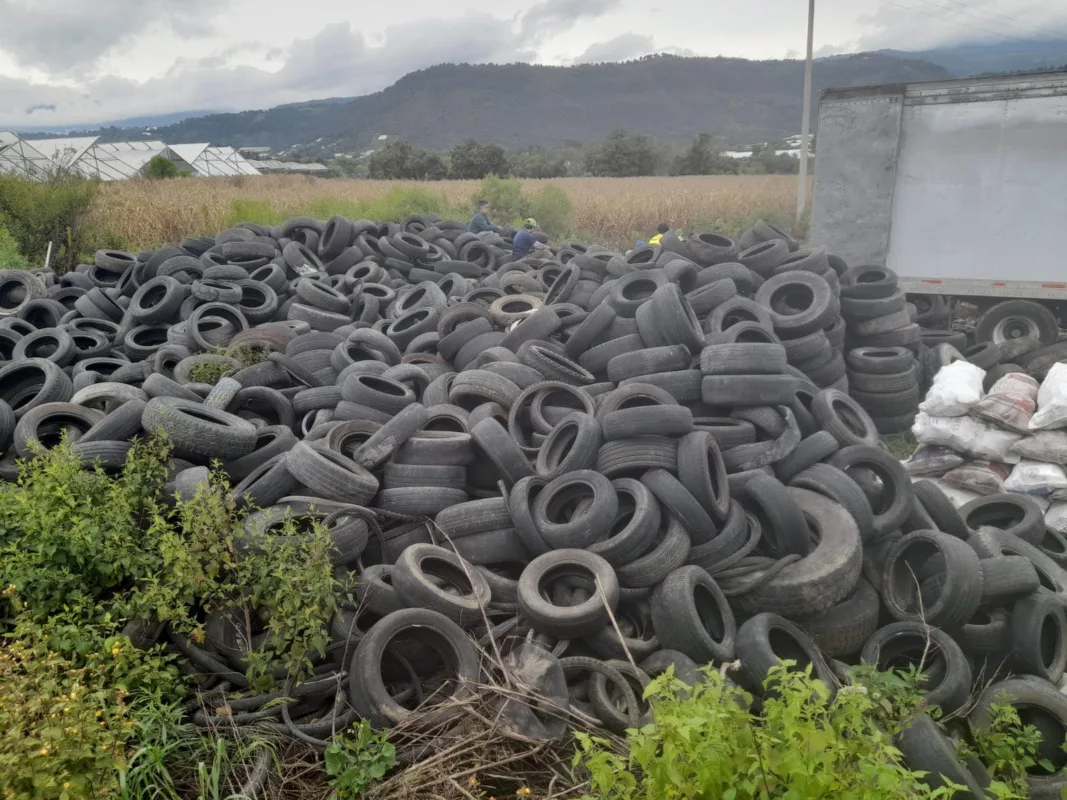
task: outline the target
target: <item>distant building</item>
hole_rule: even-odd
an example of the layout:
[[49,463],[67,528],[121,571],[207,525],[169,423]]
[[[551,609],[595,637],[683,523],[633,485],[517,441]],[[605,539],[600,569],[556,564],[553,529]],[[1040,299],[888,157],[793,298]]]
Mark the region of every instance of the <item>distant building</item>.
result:
[[256,159],[262,159],[269,155],[272,151],[271,147],[259,146],[253,146],[251,147],[244,147],[238,148],[238,153],[246,157]]

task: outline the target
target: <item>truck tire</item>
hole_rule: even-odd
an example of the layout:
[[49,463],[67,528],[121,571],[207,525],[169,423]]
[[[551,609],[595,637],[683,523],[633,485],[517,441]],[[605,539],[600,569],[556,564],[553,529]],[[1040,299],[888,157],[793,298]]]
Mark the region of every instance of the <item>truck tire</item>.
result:
[[998,345],[1015,338],[1029,336],[1040,340],[1043,346],[1048,346],[1058,342],[1059,328],[1055,317],[1049,309],[1035,302],[1026,300],[1011,300],[996,304],[979,316],[975,330],[975,341],[980,342],[992,342]]

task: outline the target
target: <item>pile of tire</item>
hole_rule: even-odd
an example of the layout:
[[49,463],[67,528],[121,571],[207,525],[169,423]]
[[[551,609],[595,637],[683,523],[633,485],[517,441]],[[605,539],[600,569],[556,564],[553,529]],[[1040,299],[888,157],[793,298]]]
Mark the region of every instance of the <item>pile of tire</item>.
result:
[[883,434],[898,434],[910,431],[920,401],[924,378],[923,365],[919,358],[924,349],[919,325],[915,321],[917,311],[898,287],[896,274],[884,267],[860,266],[846,271],[841,280],[841,312],[847,325],[846,360],[850,394],[872,417],[879,432]]
[[[173,446],[172,488],[189,497],[218,460],[234,484],[232,501],[250,507],[241,542],[244,557],[254,557],[258,540],[283,533],[286,514],[320,521],[331,537],[337,574],[356,577],[356,598],[335,620],[314,681],[284,688],[302,710],[295,719],[273,694],[240,698],[241,718],[309,742],[362,717],[382,728],[415,721],[438,728],[460,718],[490,653],[504,655],[507,669],[536,677],[537,700],[508,700],[500,719],[527,738],[562,737],[567,715],[539,713],[547,703],[613,731],[636,725],[649,713],[640,690],[664,669],[695,682],[703,665],[740,662],[733,679],[758,694],[771,667],[787,657],[836,687],[845,662],[920,667],[929,703],[957,711],[980,674],[987,680],[1004,664],[1033,676],[1020,686],[1060,725],[1067,713],[1053,695],[1067,656],[1067,621],[1054,593],[1067,591],[1067,571],[1013,531],[972,530],[934,488],[913,487],[902,465],[879,448],[877,424],[846,391],[839,312],[850,312],[846,288],[875,284],[820,251],[803,252],[765,222],[735,241],[709,232],[623,253],[570,242],[513,263],[505,236],[496,245],[466,234],[460,224],[422,216],[384,224],[335,218],[325,222],[299,218],[275,229],[250,224],[136,255],[104,251],[74,273],[6,272],[0,283],[0,439],[3,477],[66,434],[85,464],[118,470],[136,435],[163,430]],[[214,609],[207,613],[203,643],[165,634],[203,682],[204,697],[223,705],[230,690],[249,690],[242,670],[270,620]],[[935,747],[900,745],[916,767]],[[159,630],[148,622],[132,631],[146,645]],[[965,767],[932,771],[977,781]],[[853,348],[903,346],[863,340]]]

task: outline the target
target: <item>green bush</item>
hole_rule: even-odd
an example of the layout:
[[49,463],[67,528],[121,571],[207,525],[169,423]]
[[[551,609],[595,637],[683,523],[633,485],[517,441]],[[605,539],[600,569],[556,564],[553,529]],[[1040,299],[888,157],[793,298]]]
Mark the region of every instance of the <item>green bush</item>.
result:
[[28,267],[29,263],[22,255],[19,250],[18,244],[14,238],[3,225],[0,225],[0,269],[24,269]]
[[556,186],[546,185],[530,197],[528,207],[529,215],[536,219],[541,229],[551,236],[559,237],[569,233],[572,227],[574,210],[573,205],[565,191]]
[[564,190],[547,184],[533,194],[526,194],[522,181],[515,178],[502,178],[495,175],[488,175],[481,182],[479,190],[472,196],[472,206],[483,198],[490,203],[492,219],[498,224],[521,225],[524,219],[534,216],[542,230],[552,236],[563,236],[571,230],[573,215],[573,206]]
[[482,179],[479,189],[472,195],[471,202],[472,209],[481,199],[490,203],[490,214],[496,224],[516,224],[528,216],[528,200],[523,191],[523,183],[515,178],[503,178],[491,173]]
[[601,142],[590,146],[585,153],[585,169],[590,175],[600,177],[629,177],[651,175],[655,172],[656,154],[651,142],[646,136],[617,129]]
[[152,158],[144,168],[144,176],[150,179],[163,179],[179,177],[181,173],[176,164],[172,161],[163,156],[157,155]]
[[50,241],[53,247],[51,264],[59,272],[64,272],[78,264],[83,255],[105,245],[100,242],[98,234],[90,228],[87,218],[98,191],[99,183],[78,176],[68,171],[58,170],[48,179],[39,183],[10,176],[0,176],[0,225],[4,226],[15,240],[21,253],[34,264],[43,264]]
[[[767,682],[772,688],[755,714],[751,709],[752,698],[724,679],[714,668],[705,669],[705,682],[688,689],[669,675],[655,680],[645,692],[655,710],[654,722],[626,733],[627,753],[619,753],[610,742],[579,733],[575,765],[587,771],[592,792],[586,797],[600,800],[680,800],[684,799],[761,800],[765,798],[833,798],[837,800],[899,800],[950,796],[931,792],[919,775],[903,765],[891,737],[899,728],[900,708],[885,702],[879,691],[857,686],[843,688],[833,698],[825,684],[806,673],[777,667]],[[913,711],[918,701],[915,675],[898,690]]]

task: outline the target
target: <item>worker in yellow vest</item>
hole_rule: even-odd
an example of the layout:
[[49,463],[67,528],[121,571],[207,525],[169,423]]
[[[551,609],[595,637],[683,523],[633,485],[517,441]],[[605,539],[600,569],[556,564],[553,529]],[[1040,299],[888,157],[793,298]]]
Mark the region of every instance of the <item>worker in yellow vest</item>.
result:
[[648,244],[651,245],[656,245],[660,244],[663,235],[671,229],[667,223],[660,223],[657,228],[657,234],[650,238]]

